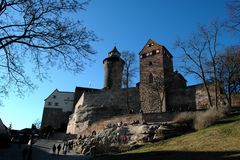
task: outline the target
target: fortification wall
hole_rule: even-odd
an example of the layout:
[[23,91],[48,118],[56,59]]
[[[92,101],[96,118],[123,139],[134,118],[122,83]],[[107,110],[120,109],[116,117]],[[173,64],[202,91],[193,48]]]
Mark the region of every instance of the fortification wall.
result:
[[232,96],[232,107],[240,107],[240,94],[235,95],[237,94],[233,95]]
[[[168,91],[167,107],[170,108],[167,110],[174,111],[185,111],[198,110],[207,109],[209,105],[209,101],[208,99],[207,92],[203,85],[193,85],[195,86],[190,86],[183,89],[173,90],[172,89],[169,93]],[[209,86],[210,94],[212,99],[213,105],[215,101],[214,96],[214,86],[212,85],[213,86]]]
[[[78,133],[86,129],[88,126],[97,121],[110,118],[116,116],[126,114],[129,112],[127,107],[126,90],[127,89],[122,89],[120,90],[104,90],[100,92],[93,92],[89,93],[87,92],[82,95],[75,107],[75,111],[74,112],[70,117],[67,129],[67,133],[77,134]],[[130,88],[128,92],[129,92],[129,108],[133,110],[135,113],[139,113],[140,109],[139,92],[138,88]]]
[[57,129],[61,128],[61,126],[65,125],[65,127],[68,123],[69,115],[73,112],[63,112],[63,109],[59,108],[44,108],[43,115],[42,119],[41,128],[46,127],[50,125],[51,126],[55,129]]

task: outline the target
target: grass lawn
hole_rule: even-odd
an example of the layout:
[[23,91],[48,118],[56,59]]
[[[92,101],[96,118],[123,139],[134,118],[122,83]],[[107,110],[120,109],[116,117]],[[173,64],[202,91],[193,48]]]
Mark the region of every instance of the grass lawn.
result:
[[117,159],[130,159],[142,159],[151,160],[155,159],[164,160],[240,160],[240,115],[234,115],[220,120],[214,125],[205,129],[196,132],[165,140],[155,143],[148,144],[138,149],[123,153],[109,156],[99,157],[96,159],[102,159],[107,160],[112,159],[116,160]]

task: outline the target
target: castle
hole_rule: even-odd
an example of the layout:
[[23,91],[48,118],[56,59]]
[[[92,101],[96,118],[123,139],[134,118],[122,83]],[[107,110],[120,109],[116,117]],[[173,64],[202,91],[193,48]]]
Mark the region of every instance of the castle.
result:
[[[123,60],[119,51],[114,47],[112,51],[109,52],[107,58],[103,59],[104,69],[104,85],[103,89],[76,87],[75,92],[63,92],[56,90],[47,98],[45,100],[42,122],[42,127],[51,126],[56,129],[59,128],[63,128],[67,129],[67,133],[71,133],[76,134],[87,128],[91,124],[98,121],[120,115],[129,114],[129,108],[132,112],[137,113],[141,112],[146,113],[172,112],[177,111],[192,111],[205,109],[208,105],[208,99],[207,94],[202,84],[187,87],[185,78],[179,73],[173,70],[173,55],[163,46],[150,39],[139,53],[140,65],[140,83],[134,87],[127,89],[121,87],[122,81],[122,73],[125,62]],[[213,87],[210,86],[211,95],[214,95]],[[126,91],[128,94],[128,99],[126,95]],[[129,106],[127,106],[127,99],[128,101]]]

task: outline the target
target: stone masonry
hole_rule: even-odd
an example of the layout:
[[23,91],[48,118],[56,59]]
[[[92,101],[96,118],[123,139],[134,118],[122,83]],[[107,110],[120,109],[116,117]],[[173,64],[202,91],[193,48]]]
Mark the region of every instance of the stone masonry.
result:
[[[203,84],[188,86],[187,87],[185,78],[179,73],[173,69],[173,55],[163,46],[150,39],[139,53],[140,65],[140,81],[137,87],[129,88],[129,98],[130,110],[135,113],[139,113],[142,112],[150,117],[161,112],[165,112],[164,115],[169,115],[172,113],[182,111],[194,111],[208,109],[208,97]],[[63,115],[63,111],[66,110],[64,106],[60,107],[45,107],[43,115],[43,119],[44,125],[51,125],[59,127],[62,122],[67,123],[67,133],[77,134],[88,128],[91,124],[114,117],[130,113],[129,112],[127,105],[126,89],[121,88],[122,80],[122,73],[125,62],[121,59],[121,54],[115,46],[103,61],[104,69],[104,85],[103,89],[86,88],[82,87],[76,87],[74,94],[71,99],[72,106],[68,107],[67,114],[69,115]],[[239,95],[233,95],[233,103],[235,107],[240,106]],[[214,90],[213,85],[209,84],[210,94],[213,99]],[[70,111],[69,108],[73,108]],[[52,118],[54,115],[54,121]],[[66,119],[61,117],[67,117]]]

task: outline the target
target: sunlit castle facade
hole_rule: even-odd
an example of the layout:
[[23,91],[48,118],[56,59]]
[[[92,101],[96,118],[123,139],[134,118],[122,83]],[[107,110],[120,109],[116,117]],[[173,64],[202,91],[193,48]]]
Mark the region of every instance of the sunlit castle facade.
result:
[[[202,84],[191,86],[187,86],[185,78],[173,68],[173,57],[166,47],[157,43],[150,38],[139,53],[140,69],[140,82],[134,87],[127,89],[121,87],[123,70],[125,63],[121,57],[121,54],[115,46],[103,61],[104,75],[103,89],[86,88],[77,86],[74,92],[61,92],[56,90],[48,96],[45,100],[42,122],[42,127],[52,126],[55,129],[65,129],[69,133],[77,134],[83,129],[98,121],[116,116],[128,114],[130,112],[137,113],[141,112],[146,113],[176,112],[177,111],[193,111],[205,109],[208,107],[208,100],[207,93]],[[214,91],[213,86],[210,86],[210,94],[213,95]],[[160,87],[158,84],[161,82]]]
[[66,92],[60,91],[56,89],[45,99],[43,115],[42,120],[42,127],[45,126],[54,126],[54,128],[59,128],[63,127],[64,128],[68,122],[68,118],[71,113],[72,113],[74,101],[74,97],[75,93],[73,92]]

